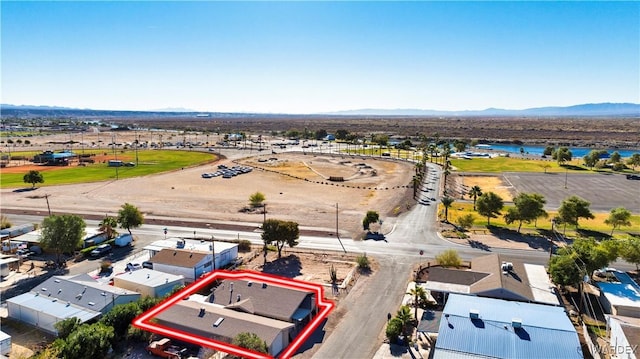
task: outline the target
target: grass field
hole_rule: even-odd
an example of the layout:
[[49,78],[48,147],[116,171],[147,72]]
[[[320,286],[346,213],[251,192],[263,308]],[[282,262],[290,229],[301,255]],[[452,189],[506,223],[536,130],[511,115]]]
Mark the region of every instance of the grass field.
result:
[[[119,179],[141,176],[164,172],[214,161],[217,157],[211,153],[184,151],[154,150],[138,151],[138,166],[132,167],[117,167],[117,175]],[[75,163],[67,167],[44,167],[42,172],[45,182],[37,186],[41,186],[92,182],[116,179],[116,167],[107,167],[107,163],[97,161],[93,164],[88,164],[82,168]],[[23,177],[27,170],[20,173],[8,173],[9,169],[0,171],[0,187],[7,188],[31,186],[23,182]],[[127,162],[135,162],[135,151],[118,151],[117,155],[118,159]],[[105,151],[95,151],[96,154],[103,154]]]
[[[612,227],[603,222],[608,218],[609,213],[593,213],[596,218],[587,220],[583,219],[579,219],[579,229],[582,235],[590,233],[594,236],[601,237],[608,237],[611,233]],[[473,204],[467,203],[455,203],[449,208],[448,215],[449,222],[456,223],[458,218],[471,212],[475,217],[473,229],[485,229],[487,225],[487,218],[479,214],[473,210]],[[536,232],[541,229],[550,231],[552,226],[551,219],[557,215],[557,211],[548,212],[548,218],[540,218],[537,222],[537,226],[532,223],[531,224],[523,223],[521,230],[523,233],[530,232]],[[613,234],[613,238],[627,238],[629,231],[637,232],[637,228],[640,228],[640,215],[635,214],[631,218],[631,226],[618,229]],[[518,222],[507,225],[501,214],[496,218],[491,218],[490,222],[492,226],[507,228],[517,231]],[[566,235],[569,237],[577,237],[579,234],[573,226],[566,226]],[[439,217],[444,220],[444,207],[439,203]],[[565,227],[561,225],[556,230],[562,233]],[[505,214],[508,207],[505,207],[501,212]]]
[[[451,164],[457,171],[464,172],[488,172],[492,173],[507,172],[563,172],[567,171],[571,173],[593,173],[598,172],[611,173],[614,171],[607,169],[591,170],[583,165],[583,159],[574,159],[566,164],[566,166],[561,166],[555,161],[550,161],[531,159],[527,159],[508,157],[496,157],[490,158],[456,159],[451,159]],[[624,173],[631,173],[635,171],[629,170],[624,170]]]

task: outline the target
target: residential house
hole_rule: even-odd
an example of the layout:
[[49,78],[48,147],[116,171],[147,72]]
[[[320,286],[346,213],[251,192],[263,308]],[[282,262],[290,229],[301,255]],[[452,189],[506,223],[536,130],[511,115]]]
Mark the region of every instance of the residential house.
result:
[[236,243],[214,241],[194,240],[175,238],[170,238],[163,240],[159,240],[152,243],[144,248],[152,258],[157,254],[164,249],[176,249],[194,251],[205,253],[215,253],[215,269],[221,269],[226,267],[235,262],[238,256],[238,244]]
[[140,298],[140,294],[135,292],[101,283],[87,274],[75,276],[57,276],[50,278],[27,293],[6,300],[9,317],[35,326],[50,333],[57,334],[55,323],[75,316],[83,323],[93,320],[108,312],[113,306],[136,301]]
[[[559,305],[560,303],[555,287],[551,282],[544,266],[523,263],[518,261],[506,261],[498,253],[472,259],[470,268],[464,269],[445,268],[438,266],[428,266],[418,270],[417,281],[425,284],[421,285],[432,292],[439,292],[446,297],[449,293],[468,294],[485,297],[553,305]],[[444,304],[444,297],[439,301]]]
[[238,334],[245,332],[254,333],[267,343],[270,355],[275,356],[286,348],[318,311],[316,304],[315,291],[296,290],[271,284],[242,280],[223,280],[214,288],[209,296],[191,295],[188,300],[181,301],[161,312],[155,319],[162,325],[195,335],[227,343],[231,343]]
[[171,292],[177,286],[184,286],[185,282],[183,275],[175,275],[145,268],[137,270],[133,270],[114,276],[114,286],[139,293],[143,296],[162,297]]
[[583,359],[581,345],[576,330],[562,307],[520,302],[466,295],[450,294],[443,311],[433,355],[433,359],[466,358],[544,358]]

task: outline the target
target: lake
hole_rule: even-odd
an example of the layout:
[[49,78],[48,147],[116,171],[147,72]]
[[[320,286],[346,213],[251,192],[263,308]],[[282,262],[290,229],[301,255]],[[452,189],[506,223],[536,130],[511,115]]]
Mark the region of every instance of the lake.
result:
[[[525,154],[542,156],[544,152],[545,146],[526,145],[504,144],[490,144],[490,150],[501,151],[511,153],[520,154],[520,148],[524,148]],[[624,158],[630,157],[635,153],[640,153],[639,149],[634,150],[630,149],[617,149],[595,148],[591,148],[569,147],[573,158],[582,158],[592,150],[597,149],[604,149],[610,154],[616,151]],[[482,147],[477,150],[481,151]]]

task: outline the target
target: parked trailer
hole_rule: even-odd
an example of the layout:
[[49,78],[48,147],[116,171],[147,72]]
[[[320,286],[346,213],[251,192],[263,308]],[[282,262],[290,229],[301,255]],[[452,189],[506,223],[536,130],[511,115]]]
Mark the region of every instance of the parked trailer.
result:
[[152,355],[158,356],[163,358],[174,359],[180,359],[186,354],[187,350],[186,348],[181,348],[172,344],[170,338],[163,338],[163,339],[156,341],[151,342],[146,348],[148,353]]
[[15,226],[8,228],[0,230],[0,235],[7,236],[10,238],[16,237],[30,232],[35,230],[35,228],[34,224],[22,224],[24,225]]

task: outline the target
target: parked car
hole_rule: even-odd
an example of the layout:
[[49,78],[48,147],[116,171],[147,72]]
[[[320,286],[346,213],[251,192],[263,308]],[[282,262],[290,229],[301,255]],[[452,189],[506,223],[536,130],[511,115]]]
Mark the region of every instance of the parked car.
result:
[[148,261],[144,261],[142,264],[142,267],[145,268],[149,269],[153,269],[153,263]]
[[110,244],[103,244],[101,245],[100,245],[93,250],[91,251],[90,255],[93,257],[99,257],[104,255],[112,250],[112,248]]
[[126,264],[126,266],[125,271],[128,272],[137,270],[142,269],[142,268],[141,264],[137,263],[132,263],[130,262]]

